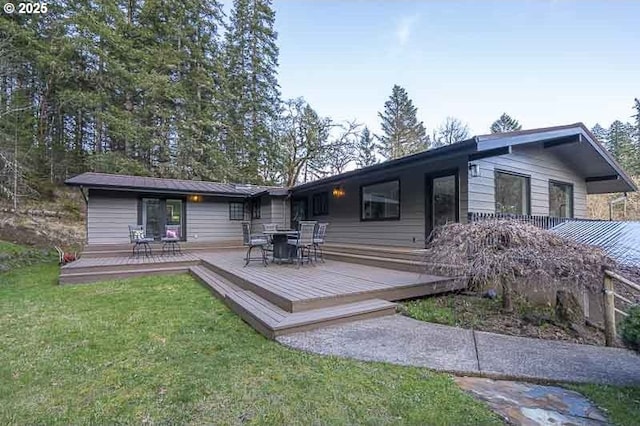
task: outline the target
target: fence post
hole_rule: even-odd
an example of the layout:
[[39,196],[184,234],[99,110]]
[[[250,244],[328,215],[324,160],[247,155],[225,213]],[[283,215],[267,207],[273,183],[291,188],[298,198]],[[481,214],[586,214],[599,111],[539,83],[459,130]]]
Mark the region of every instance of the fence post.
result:
[[604,314],[605,338],[606,346],[614,346],[616,339],[615,307],[613,280],[608,274],[607,271],[604,271],[603,291],[604,305]]

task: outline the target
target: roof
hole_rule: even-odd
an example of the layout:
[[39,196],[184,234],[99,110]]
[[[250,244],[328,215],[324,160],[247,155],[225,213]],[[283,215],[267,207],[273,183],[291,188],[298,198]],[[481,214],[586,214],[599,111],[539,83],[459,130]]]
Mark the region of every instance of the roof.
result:
[[399,168],[425,161],[438,160],[447,158],[460,157],[468,161],[510,153],[514,146],[536,144],[548,149],[565,163],[586,178],[587,193],[629,192],[639,190],[633,181],[587,128],[581,123],[503,133],[482,135],[449,145],[421,152],[385,162],[295,186],[291,188],[247,185],[227,183],[145,177],[96,173],[85,173],[66,180],[69,185],[133,191],[158,191],[188,194],[193,193],[214,195],[251,197],[264,195],[277,196],[285,196],[292,192],[309,190],[323,185],[340,183],[348,179]]
[[633,181],[586,127],[582,122],[572,124],[519,131],[481,135],[450,145],[429,150],[359,169],[293,187],[293,191],[307,190],[326,184],[337,183],[348,179],[429,160],[449,158],[456,156],[467,156],[469,161],[480,158],[507,154],[516,145],[539,144],[550,150],[567,164],[586,177],[588,193],[630,192],[638,189]]
[[624,265],[631,266],[640,266],[640,222],[614,221],[569,221],[552,228],[551,231],[557,234],[574,240],[578,242],[595,246],[602,248],[611,258]]
[[171,179],[124,175],[87,172],[71,178],[65,181],[66,185],[129,191],[141,191],[166,192],[186,194],[198,194],[245,197],[260,195],[285,195],[289,192],[287,188],[250,185],[190,180]]

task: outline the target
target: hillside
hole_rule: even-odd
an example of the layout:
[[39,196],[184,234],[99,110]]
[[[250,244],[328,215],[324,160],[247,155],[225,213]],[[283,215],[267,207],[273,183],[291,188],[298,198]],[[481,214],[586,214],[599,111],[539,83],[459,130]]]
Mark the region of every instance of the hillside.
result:
[[78,191],[67,188],[54,188],[46,194],[41,194],[40,199],[25,199],[18,207],[18,212],[13,212],[13,206],[5,200],[0,199],[0,241],[4,241],[31,247],[50,248],[57,245],[66,249],[79,248],[85,239],[85,228],[84,221],[85,203]]

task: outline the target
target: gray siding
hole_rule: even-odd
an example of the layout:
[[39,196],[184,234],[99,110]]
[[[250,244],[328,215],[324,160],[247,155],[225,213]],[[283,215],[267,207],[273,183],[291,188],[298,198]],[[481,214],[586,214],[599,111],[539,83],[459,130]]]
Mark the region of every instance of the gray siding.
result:
[[[466,217],[467,199],[465,195],[467,182],[467,166],[466,159],[448,162],[426,163],[396,171],[388,172],[351,180],[342,184],[346,194],[343,198],[337,199],[329,195],[329,216],[311,216],[310,219],[329,223],[327,243],[384,245],[404,247],[423,247],[425,235],[425,174],[455,168],[459,169],[460,187],[460,219]],[[400,220],[384,221],[360,221],[360,186],[384,180],[391,180],[396,178],[400,180],[401,205]],[[313,191],[295,194],[296,197],[307,196],[309,201],[309,214],[312,214],[311,196],[316,192],[331,191],[333,184]]]
[[290,221],[290,213],[288,200],[284,197],[275,197],[263,196],[261,199],[261,219],[251,219],[252,228],[252,232],[259,233],[263,231],[263,224],[275,223],[281,228],[288,228]]
[[[200,242],[209,242],[242,241],[242,230],[241,221],[229,220],[229,199],[205,197],[203,201],[199,203],[186,202],[186,213],[187,241]],[[248,219],[248,211],[245,210],[245,219]]]
[[124,192],[116,193],[108,193],[104,191],[99,191],[91,190],[88,197],[89,201],[87,212],[87,244],[116,244],[129,243],[129,235],[128,226],[137,224],[137,197],[133,194],[129,194]]
[[514,172],[530,176],[531,190],[531,214],[549,216],[549,180],[555,180],[574,184],[574,217],[579,218],[586,218],[586,184],[584,178],[572,170],[558,158],[548,149],[533,147],[514,147],[513,153],[506,155],[473,161],[480,166],[480,176],[469,178],[469,212],[495,213],[495,199],[494,170],[501,170]]

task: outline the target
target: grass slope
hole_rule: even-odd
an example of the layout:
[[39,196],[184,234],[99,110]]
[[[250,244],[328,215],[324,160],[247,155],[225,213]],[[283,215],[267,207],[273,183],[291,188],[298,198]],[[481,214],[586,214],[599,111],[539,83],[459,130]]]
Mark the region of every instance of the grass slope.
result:
[[486,407],[458,389],[449,376],[421,369],[316,356],[287,349],[260,336],[188,276],[149,277],[90,285],[61,287],[56,285],[57,266],[46,264],[24,268],[0,275],[0,341],[0,424],[114,424],[118,423],[315,424],[502,424]]

